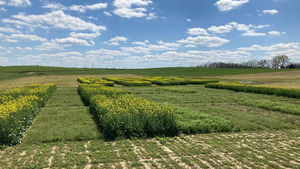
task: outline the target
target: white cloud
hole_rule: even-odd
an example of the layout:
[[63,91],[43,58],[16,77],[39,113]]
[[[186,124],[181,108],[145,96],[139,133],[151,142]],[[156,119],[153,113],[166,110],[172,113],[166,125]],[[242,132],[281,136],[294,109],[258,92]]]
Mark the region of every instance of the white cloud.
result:
[[21,51],[24,52],[27,50],[27,51],[31,51],[32,49],[33,48],[29,47],[22,48],[18,46],[14,48],[16,48],[16,49]]
[[[147,54],[151,52],[149,51],[155,51],[172,50],[177,50],[181,45],[182,44],[175,43],[171,43],[160,41],[156,42],[160,45],[150,44],[145,44],[144,46],[128,47],[122,47],[120,48],[124,50],[124,52],[129,53],[142,53]],[[144,41],[147,43],[150,41]]]
[[31,2],[28,0],[10,0],[7,4],[8,6],[12,6],[21,7],[31,6]]
[[107,8],[107,3],[98,3],[96,4],[90,5],[86,5],[85,8],[91,10],[96,10],[104,8]]
[[148,20],[149,20],[157,18],[157,16],[154,16],[157,14],[152,12],[150,13],[149,13],[148,17],[145,18]]
[[281,43],[269,46],[262,46],[255,44],[252,46],[248,48],[244,47],[238,48],[238,50],[255,51],[263,51],[263,50],[267,51],[278,50],[295,49],[300,49],[300,43],[296,42],[291,42],[293,43],[286,43],[288,44]]
[[107,16],[111,16],[113,15],[109,12],[105,11],[103,13]]
[[245,32],[241,35],[244,36],[264,36],[267,34],[263,33],[258,33],[254,31],[256,30],[249,30]]
[[0,5],[5,5],[6,3],[6,1],[0,0]]
[[[0,63],[2,64],[8,62],[8,59],[5,57],[0,57]],[[1,65],[0,64],[0,66],[1,66]]]
[[215,5],[219,7],[217,8],[221,11],[228,11],[239,7],[243,5],[244,4],[249,2],[249,0],[220,0],[214,4]]
[[48,2],[43,6],[41,7],[44,8],[49,8],[55,10],[68,10],[77,11],[83,13],[87,10],[96,10],[100,9],[107,8],[107,3],[99,3],[91,5],[84,5],[86,6],[80,5],[74,5],[67,7],[69,6],[65,6],[57,2]]
[[128,38],[127,38],[123,36],[117,36],[113,38],[106,42],[102,42],[105,44],[112,45],[119,45],[119,41],[126,42]]
[[[36,24],[36,27],[40,27],[47,26],[49,25],[55,27],[53,28],[69,29],[74,31],[78,31],[89,30],[95,32],[100,32],[100,30],[106,30],[105,26],[98,25],[100,26],[94,24],[90,22],[86,22],[80,18],[65,14],[63,11],[59,10],[57,11],[52,11],[52,12],[41,15],[27,15],[23,13],[19,13],[18,15],[12,15],[13,18],[21,19],[24,23],[21,22],[17,24],[28,24],[27,26],[29,26],[32,24]],[[6,22],[16,23],[16,21],[8,20],[4,20],[3,18],[2,22]]]
[[53,41],[55,41],[55,43],[71,45],[76,45],[87,46],[91,46],[94,44],[90,44],[85,40],[72,37],[69,37],[60,39],[57,38]]
[[98,59],[102,60],[107,59],[113,59],[113,56],[107,55],[101,55],[89,54],[84,57],[87,58],[89,60],[93,60],[94,61]]
[[33,27],[38,27],[38,25],[41,27],[43,27],[39,24],[35,25],[34,25],[24,22],[18,20],[14,20],[8,19],[4,18],[6,19],[2,19],[3,24],[4,23],[8,23],[15,24],[16,27],[21,28],[22,28],[23,24],[24,26]]
[[272,36],[280,36],[282,34],[280,32],[276,31],[269,31],[268,33]]
[[[50,59],[61,60],[61,58],[63,59],[67,57],[77,57],[82,55],[81,53],[77,52],[61,52],[63,53],[58,53],[44,54],[44,53],[36,55],[29,55],[23,56],[18,58],[18,60],[22,61],[22,63],[23,65],[25,60],[27,63],[28,64],[34,64],[41,63],[42,61],[42,59]],[[74,59],[73,62],[71,63],[74,63]]]
[[85,52],[88,54],[102,55],[117,56],[130,56],[131,54],[126,53],[114,50],[110,50],[101,48],[101,49],[96,50],[92,50]]
[[[144,17],[148,15],[144,12],[148,11],[144,8],[141,8],[141,6],[147,6],[153,3],[153,1],[149,0],[116,0],[113,2],[113,6],[117,7],[116,8],[113,12],[114,14],[119,16],[122,17],[127,18],[140,17]],[[138,8],[134,8],[133,6],[138,6]]]
[[243,51],[236,51],[224,50],[220,50],[202,51],[198,51],[194,50],[192,51],[191,51],[186,52],[192,56],[189,56],[193,58],[204,57],[209,57],[209,59],[218,61],[218,59],[222,59],[226,58],[227,59],[238,60],[242,58],[247,58],[251,56],[251,53]]
[[286,55],[290,58],[295,59],[299,59],[300,57],[300,50],[290,49],[286,50],[271,52],[267,52],[265,53],[270,55],[270,56],[285,55]]
[[192,20],[191,19],[187,19],[188,22],[192,22]]
[[101,35],[101,34],[97,32],[98,33],[79,33],[71,32],[70,35],[71,37],[76,38],[91,39],[97,38],[97,37]]
[[189,48],[193,48],[198,46],[189,44],[184,46],[184,47]]
[[[6,9],[2,7],[1,6],[0,11],[2,11],[6,12],[8,10]],[[1,3],[1,0],[0,2]],[[2,4],[0,4],[0,5],[1,5]]]
[[115,41],[116,42],[102,42],[105,44],[116,46],[120,45],[119,42]]
[[228,33],[234,28],[230,25],[224,25],[226,26],[222,26],[216,27],[218,26],[212,26],[209,28],[207,30],[213,33],[220,33],[220,34],[224,33]]
[[236,23],[238,22],[229,22],[231,23],[227,23],[230,25],[237,29],[237,30],[245,32],[241,35],[244,36],[264,36],[267,34],[263,33],[259,33],[255,32],[255,29],[259,29],[264,28],[270,26],[268,25],[259,25],[257,26],[249,24],[250,25],[240,24]]
[[190,50],[185,53],[183,52],[169,51],[161,54],[153,55],[146,55],[142,57],[147,61],[152,61],[150,62],[159,61],[171,61],[175,59],[185,60],[184,61],[196,59],[201,59],[202,62],[215,61],[225,60],[229,61],[230,60],[234,60],[234,61],[252,57],[251,56],[251,53],[249,53],[244,51],[240,51],[220,50],[202,51],[194,50]]
[[161,41],[156,42],[160,45],[150,44],[148,44],[143,46],[131,47],[121,47],[122,51],[123,49],[125,53],[138,53],[149,54],[151,50],[152,51],[156,51],[171,50],[177,50],[181,45],[182,44],[174,43],[169,43]]
[[269,15],[277,14],[279,12],[277,10],[273,9],[271,10],[263,10],[262,12],[265,14],[271,14]]
[[127,38],[123,36],[117,36],[113,38],[108,41],[123,41],[123,42],[127,41],[128,38]]
[[35,50],[39,51],[50,50],[50,51],[57,50],[63,50],[64,48],[64,46],[56,43],[55,42],[54,40],[51,40],[51,42],[45,42],[42,44],[35,47]]
[[187,30],[189,31],[185,32],[191,35],[209,35],[205,29],[201,28],[197,27],[199,28],[191,28]]
[[0,32],[14,33],[20,33],[20,31],[14,29],[9,27],[0,27]]
[[181,43],[186,43],[194,45],[198,45],[212,47],[217,47],[229,42],[230,42],[229,40],[217,37],[203,36],[199,36],[195,37],[189,37],[186,39],[179,40],[176,42]]
[[45,38],[40,37],[35,35],[21,34],[12,34],[8,36],[5,36],[5,37],[4,41],[9,42],[18,42],[20,40],[38,41],[39,41],[43,42],[48,40]]
[[26,47],[23,49],[31,51],[33,49],[30,47]]
[[269,27],[269,25],[260,25],[256,26],[250,25],[251,27],[258,28],[262,28]]
[[97,17],[89,16],[88,19],[99,19]]
[[142,46],[147,44],[148,43],[150,42],[147,40],[146,40],[143,42],[138,41],[132,42],[132,45],[137,45]]

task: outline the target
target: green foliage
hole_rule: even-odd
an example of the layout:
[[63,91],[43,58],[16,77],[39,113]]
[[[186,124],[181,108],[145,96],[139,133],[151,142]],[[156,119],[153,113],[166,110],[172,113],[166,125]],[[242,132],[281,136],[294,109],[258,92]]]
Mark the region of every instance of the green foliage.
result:
[[197,93],[197,91],[193,90],[184,89],[172,88],[157,88],[157,90],[168,91],[176,93]]
[[44,106],[47,101],[53,94],[56,90],[56,85],[52,84],[48,84],[44,85],[32,85],[21,88],[14,89],[4,92],[0,96],[0,145],[10,145],[8,146],[14,145],[20,143],[20,138],[22,138],[24,133],[31,124],[34,118],[38,115],[40,108]]
[[294,88],[284,87],[272,86],[254,85],[235,84],[221,83],[209,83],[205,85],[205,87],[210,88],[225,89],[237,91],[247,92],[252,93],[256,93],[272,95],[283,96],[295,98],[300,98],[300,88]]
[[162,135],[169,136],[173,136],[179,134],[179,128],[173,116],[173,110],[168,106],[159,104],[153,101],[151,102],[145,100],[131,95],[125,95],[127,92],[113,88],[105,87],[98,85],[81,85],[77,88],[79,92],[85,100],[89,103],[91,112],[94,116],[98,125],[103,132],[105,137],[109,139],[126,138],[136,137],[153,136]]
[[158,136],[173,136],[179,134],[179,127],[174,119],[173,112],[172,108],[166,105],[162,105],[157,103],[153,101],[152,102],[136,97],[132,95],[122,95],[114,98],[114,97],[109,98],[103,95],[94,95],[90,100],[90,104],[91,110],[96,117],[105,137],[109,139],[124,138],[138,137],[151,136],[149,137]]
[[204,114],[190,110],[190,109],[177,106],[172,106],[174,110],[174,114],[176,119],[181,127],[181,131],[186,134],[196,134],[201,133],[201,134],[205,133],[220,132],[230,132],[234,130],[234,125],[232,122],[216,117],[209,115]]
[[250,100],[248,100],[243,103],[243,104],[247,106],[250,106],[262,108],[274,111],[277,111],[290,114],[299,115],[300,115],[300,107],[299,105],[291,104],[286,103],[274,102],[267,100],[258,100],[254,101]]
[[188,83],[191,84],[199,84],[214,83],[218,83],[219,81],[218,80],[208,79],[188,79]]
[[100,94],[104,95],[108,97],[112,97],[112,96],[125,94],[128,92],[118,89],[117,89],[110,87],[104,87],[104,85],[102,84],[80,84],[78,87],[78,91],[81,96],[86,104],[88,104],[91,97],[92,96]]
[[114,83],[103,79],[95,78],[79,78],[77,79],[80,83],[89,84],[102,84],[106,86],[112,86],[113,88],[114,84]]
[[162,86],[179,85],[198,84],[202,84],[218,82],[220,81],[208,79],[189,79],[181,78],[161,77],[150,77],[144,78],[138,77],[122,78],[112,77],[108,77],[106,78],[102,78],[109,81],[113,81],[114,83],[119,84],[125,86],[151,86],[151,84],[154,84]]

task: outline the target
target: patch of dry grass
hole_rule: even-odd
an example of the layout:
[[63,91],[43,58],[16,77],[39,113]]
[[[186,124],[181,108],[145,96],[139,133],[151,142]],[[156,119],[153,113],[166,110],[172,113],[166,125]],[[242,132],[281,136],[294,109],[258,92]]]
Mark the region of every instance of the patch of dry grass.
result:
[[227,79],[233,80],[250,81],[254,81],[260,83],[258,84],[271,85],[277,86],[296,87],[300,87],[300,71],[298,70],[296,71],[288,71],[282,72],[266,73],[256,74],[238,75],[234,75],[214,76],[212,77],[208,76],[204,77],[206,78],[210,78]]
[[98,78],[109,77],[142,77],[142,76],[131,74],[116,74],[114,75],[59,75],[39,76],[32,76],[19,78],[0,82],[0,90],[7,90],[18,87],[21,87],[32,84],[40,84],[55,83],[59,88],[62,87],[77,87],[79,83],[77,80],[78,77],[94,77]]

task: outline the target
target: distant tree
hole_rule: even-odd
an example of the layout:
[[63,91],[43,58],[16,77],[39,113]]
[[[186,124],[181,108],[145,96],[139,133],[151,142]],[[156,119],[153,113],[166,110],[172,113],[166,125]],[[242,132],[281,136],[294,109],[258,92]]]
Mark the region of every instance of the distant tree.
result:
[[266,59],[262,60],[261,60],[257,63],[259,68],[268,68],[268,66],[269,68],[268,63]]
[[289,56],[283,55],[277,55],[277,56],[273,58],[273,67],[276,69],[283,68],[287,66],[288,64],[289,66],[290,58],[287,57]]
[[290,66],[289,64],[287,68],[292,69],[297,67],[293,64],[290,64]]

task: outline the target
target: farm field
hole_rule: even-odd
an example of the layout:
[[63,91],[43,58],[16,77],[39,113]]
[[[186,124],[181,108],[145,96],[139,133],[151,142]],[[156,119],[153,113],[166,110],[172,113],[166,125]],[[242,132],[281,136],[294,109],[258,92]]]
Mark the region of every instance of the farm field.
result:
[[[161,137],[107,141],[97,127],[90,112],[77,93],[78,77],[138,77],[138,75],[130,74],[117,74],[115,75],[69,75],[29,76],[0,82],[0,92],[17,87],[21,87],[34,83],[55,83],[58,89],[35,119],[32,125],[26,132],[21,144],[10,147],[0,151],[0,168],[300,168],[300,116],[253,106],[245,105],[246,102],[259,100],[267,102],[274,102],[282,104],[292,105],[296,107],[300,105],[300,99],[269,95],[238,92],[227,90],[207,88],[202,85],[163,86],[127,87],[117,85],[113,88],[129,91],[132,95],[150,101],[167,104],[174,107],[178,106],[189,112],[191,122],[197,113],[217,117],[231,122],[235,125],[234,132],[224,133],[196,134],[183,134],[173,137]],[[267,81],[259,80],[259,77],[268,75],[256,74],[258,75],[249,75],[249,79],[236,76],[216,77],[228,81],[252,81],[256,84],[275,84],[274,81]],[[293,75],[289,78],[282,78],[288,74],[281,72],[268,73],[281,79],[280,85],[290,83],[292,78],[298,77]],[[300,75],[299,70],[294,72]]]
[[287,71],[283,72],[269,73],[251,74],[247,74],[247,76],[241,75],[232,75],[216,76],[210,77],[212,76],[204,76],[204,78],[212,78],[236,80],[245,81],[252,81],[259,84],[273,85],[276,86],[295,87],[300,87],[300,71]]

